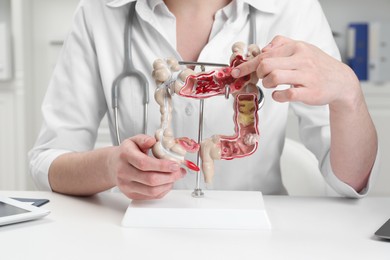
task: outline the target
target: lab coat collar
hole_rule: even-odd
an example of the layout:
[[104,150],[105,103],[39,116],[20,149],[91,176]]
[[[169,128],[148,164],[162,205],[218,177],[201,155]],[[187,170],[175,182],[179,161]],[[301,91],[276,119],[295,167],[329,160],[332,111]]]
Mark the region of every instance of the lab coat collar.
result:
[[135,0],[114,0],[109,2],[108,1],[107,6],[112,7],[120,7],[132,2],[137,1]]
[[[275,3],[275,1],[269,0],[242,0],[243,2],[248,4],[252,6],[258,10],[262,12],[269,13],[276,13],[277,11],[277,7]],[[240,0],[236,0],[238,1]]]
[[[136,1],[138,0],[114,0],[107,3],[107,6],[112,7],[121,7],[132,2]],[[146,0],[146,1],[151,8],[154,9],[155,6],[161,3],[163,3],[163,0]]]
[[[265,0],[235,0],[238,1],[242,1],[252,6],[258,10],[263,12],[270,13],[274,13],[277,11],[277,7],[275,3],[275,1]],[[137,1],[135,0],[114,0],[107,3],[107,6],[114,7],[120,7],[132,2]],[[149,6],[153,7],[162,2],[162,0],[146,0],[149,1]]]

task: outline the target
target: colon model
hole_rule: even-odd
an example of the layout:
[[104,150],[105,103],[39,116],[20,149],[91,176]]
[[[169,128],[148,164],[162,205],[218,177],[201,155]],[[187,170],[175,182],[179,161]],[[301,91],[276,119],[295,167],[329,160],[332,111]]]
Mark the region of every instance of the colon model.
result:
[[[254,153],[258,146],[259,133],[258,126],[258,107],[260,94],[256,84],[259,80],[255,73],[236,79],[231,76],[232,69],[242,63],[257,56],[260,52],[259,48],[254,45],[249,45],[245,60],[244,55],[245,44],[236,42],[233,46],[229,67],[220,68],[209,72],[196,74],[192,69],[183,69],[175,59],[156,60],[153,65],[153,76],[157,85],[155,93],[155,99],[160,106],[161,118],[161,125],[155,134],[157,141],[152,150],[155,157],[173,160],[178,162],[195,171],[200,171],[197,165],[185,159],[185,153],[190,152],[196,152],[200,150],[201,166],[205,182],[211,184],[214,173],[214,160],[229,160],[248,156]],[[200,145],[192,139],[185,137],[175,138],[171,127],[172,111],[172,97],[173,93],[189,98],[204,99],[219,95],[232,95],[234,99],[234,115],[235,133],[231,136],[215,135],[202,141]]]

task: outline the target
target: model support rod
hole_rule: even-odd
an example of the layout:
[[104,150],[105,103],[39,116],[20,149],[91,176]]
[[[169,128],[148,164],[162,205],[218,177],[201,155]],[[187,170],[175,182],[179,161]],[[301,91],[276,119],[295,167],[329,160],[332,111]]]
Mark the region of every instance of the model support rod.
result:
[[[202,141],[203,137],[203,119],[204,103],[204,99],[201,99],[199,105],[200,106],[199,111],[199,122],[198,137],[198,141],[199,145]],[[205,196],[204,195],[200,186],[202,170],[201,170],[197,172],[196,173],[196,186],[192,194],[193,197],[197,197],[197,198]],[[201,169],[200,164],[201,164],[200,159],[200,149],[197,154],[197,164],[200,169]]]
[[[203,137],[203,133],[204,111],[204,99],[200,99],[199,108],[199,120],[198,139],[198,143],[199,145],[202,141]],[[223,67],[227,67],[230,65],[224,64],[213,63],[203,62],[196,62],[180,61],[179,63],[180,65],[195,66],[201,66],[201,71],[205,73],[205,66]],[[192,194],[192,196],[196,198],[200,198],[204,197],[204,194],[200,186],[201,180],[202,171],[201,170],[196,173],[196,185],[194,190]],[[200,169],[201,162],[200,161],[200,151],[198,151],[197,156],[197,165]]]
[[[203,137],[203,132],[204,112],[204,99],[200,99],[199,108],[199,120],[198,139],[198,144],[202,143]],[[194,191],[193,190],[192,196],[196,198],[200,198],[204,197],[204,194],[200,186],[202,171],[203,170],[199,170],[201,171],[196,172],[196,185]],[[200,149],[197,154],[197,166],[201,169],[200,154]],[[205,70],[205,65],[201,63],[201,71],[204,72]]]

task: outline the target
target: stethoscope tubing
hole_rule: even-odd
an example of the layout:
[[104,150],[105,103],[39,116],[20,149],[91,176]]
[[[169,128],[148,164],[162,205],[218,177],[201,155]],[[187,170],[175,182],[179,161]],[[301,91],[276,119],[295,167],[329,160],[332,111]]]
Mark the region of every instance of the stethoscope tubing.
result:
[[137,78],[143,88],[144,92],[144,116],[143,133],[146,134],[148,129],[147,130],[148,118],[148,107],[150,94],[149,93],[149,83],[147,79],[143,73],[135,68],[133,61],[132,52],[131,42],[133,30],[133,26],[131,24],[135,19],[135,7],[136,1],[132,3],[131,2],[127,20],[125,25],[124,40],[124,64],[122,73],[114,80],[112,87],[112,107],[114,111],[114,123],[116,138],[116,145],[120,145],[121,141],[119,126],[119,96],[120,84],[124,79],[129,77],[133,77]]

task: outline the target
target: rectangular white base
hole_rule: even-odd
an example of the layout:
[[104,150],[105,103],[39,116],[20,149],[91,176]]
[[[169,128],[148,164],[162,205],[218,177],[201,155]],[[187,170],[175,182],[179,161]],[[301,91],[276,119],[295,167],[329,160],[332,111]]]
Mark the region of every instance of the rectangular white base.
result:
[[140,201],[132,201],[129,206],[122,221],[123,227],[152,228],[195,228],[218,229],[271,229],[271,225],[263,202],[262,192],[244,191],[224,191],[204,190],[205,196],[202,198],[195,198],[191,196],[192,191],[188,190],[172,190],[167,196],[160,200]]

